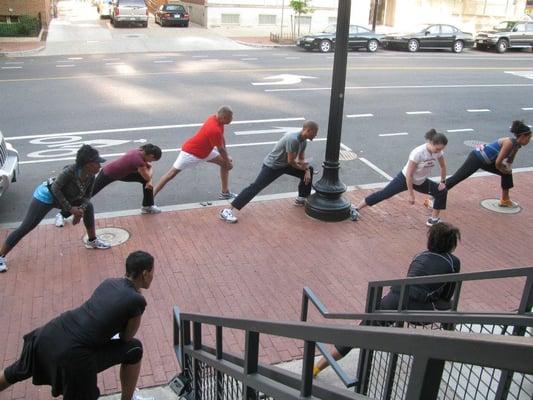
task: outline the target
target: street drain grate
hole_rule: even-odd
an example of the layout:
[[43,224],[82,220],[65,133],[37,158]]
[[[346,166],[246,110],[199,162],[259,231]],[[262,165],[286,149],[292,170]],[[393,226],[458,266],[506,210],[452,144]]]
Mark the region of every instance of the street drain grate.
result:
[[490,211],[505,214],[515,214],[519,213],[522,209],[518,204],[519,203],[513,202],[513,207],[499,207],[499,199],[485,199],[480,202],[481,206]]
[[341,161],[349,161],[357,159],[357,154],[351,151],[344,150],[340,150],[339,159]]
[[[96,231],[97,236],[103,240],[109,243],[112,247],[117,246],[125,242],[129,239],[130,235],[128,231],[124,229],[118,228],[104,228],[98,229]],[[85,244],[85,247],[90,248],[87,244],[88,237],[86,233],[82,239]]]

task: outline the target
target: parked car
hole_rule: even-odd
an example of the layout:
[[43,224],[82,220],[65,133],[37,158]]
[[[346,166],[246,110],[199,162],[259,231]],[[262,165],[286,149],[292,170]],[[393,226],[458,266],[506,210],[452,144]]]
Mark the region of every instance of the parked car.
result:
[[493,27],[493,30],[481,31],[476,35],[476,48],[481,49],[479,50],[494,49],[499,53],[503,53],[510,48],[533,48],[533,21],[504,21]]
[[0,196],[2,196],[9,186],[11,182],[15,182],[17,177],[18,169],[18,164],[19,160],[18,153],[10,144],[6,142],[4,136],[0,130]]
[[[322,32],[315,34],[304,35],[297,40],[297,45],[302,48],[308,51],[318,50],[325,53],[332,51],[335,45],[336,29],[336,25],[328,25]],[[357,25],[350,25],[349,29],[348,48],[353,50],[361,48],[366,48],[369,52],[374,52],[379,48],[381,38],[385,35],[375,33],[368,29]]]
[[100,18],[109,17],[110,17],[113,4],[112,5],[112,0],[98,0],[96,6],[97,6],[97,10],[100,16]]
[[112,0],[112,6],[110,15],[111,23],[116,27],[122,24],[141,23],[143,27],[148,27],[148,10],[144,0]]
[[160,6],[154,15],[156,23],[160,24],[162,27],[165,26],[175,25],[179,26],[188,27],[189,25],[189,15],[184,6],[180,4],[166,4]]
[[385,36],[382,40],[382,46],[388,49],[392,49],[396,48],[409,50],[411,52],[415,52],[421,49],[450,49],[456,53],[462,52],[464,48],[468,48],[472,47],[474,42],[472,34],[460,30],[455,26],[444,24],[425,24],[413,30],[413,33],[399,34],[392,34]]

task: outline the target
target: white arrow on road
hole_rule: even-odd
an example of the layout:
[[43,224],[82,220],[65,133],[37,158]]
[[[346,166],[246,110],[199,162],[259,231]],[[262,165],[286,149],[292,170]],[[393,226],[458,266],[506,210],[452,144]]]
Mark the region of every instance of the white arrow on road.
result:
[[263,134],[278,133],[282,134],[296,132],[300,132],[302,128],[300,127],[274,127],[274,129],[260,130],[235,131],[234,134],[237,135],[252,135]]
[[258,86],[267,85],[289,85],[301,83],[302,79],[316,79],[316,77],[307,76],[290,74],[281,74],[263,78],[266,80],[272,81],[274,82],[252,82],[252,85]]

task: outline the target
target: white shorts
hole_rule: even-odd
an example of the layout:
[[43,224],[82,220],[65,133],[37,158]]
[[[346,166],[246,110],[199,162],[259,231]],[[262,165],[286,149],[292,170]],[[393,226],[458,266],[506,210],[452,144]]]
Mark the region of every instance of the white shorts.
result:
[[192,168],[201,162],[206,162],[212,160],[221,154],[214,148],[207,157],[203,158],[199,158],[182,150],[180,152],[176,160],[173,165],[173,168],[181,171]]

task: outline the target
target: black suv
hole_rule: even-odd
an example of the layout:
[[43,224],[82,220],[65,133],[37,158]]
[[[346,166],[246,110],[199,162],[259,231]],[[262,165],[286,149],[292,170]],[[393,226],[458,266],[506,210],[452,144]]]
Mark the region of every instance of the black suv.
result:
[[479,32],[476,37],[476,48],[483,50],[491,48],[495,48],[499,53],[503,53],[509,48],[533,48],[533,21],[503,21],[494,27],[493,30]]

